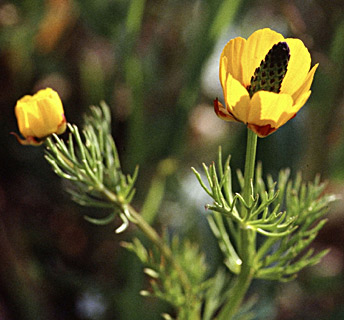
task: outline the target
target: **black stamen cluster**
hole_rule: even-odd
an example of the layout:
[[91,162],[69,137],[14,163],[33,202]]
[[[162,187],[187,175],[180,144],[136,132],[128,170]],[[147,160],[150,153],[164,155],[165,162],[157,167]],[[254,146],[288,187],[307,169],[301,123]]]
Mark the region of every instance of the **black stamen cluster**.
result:
[[247,88],[251,98],[255,92],[262,90],[279,93],[280,91],[281,85],[287,71],[287,67],[289,62],[290,56],[290,52],[288,44],[285,42],[279,42],[272,47],[269,51],[265,57],[261,62],[259,67],[257,67],[251,79],[251,83]]

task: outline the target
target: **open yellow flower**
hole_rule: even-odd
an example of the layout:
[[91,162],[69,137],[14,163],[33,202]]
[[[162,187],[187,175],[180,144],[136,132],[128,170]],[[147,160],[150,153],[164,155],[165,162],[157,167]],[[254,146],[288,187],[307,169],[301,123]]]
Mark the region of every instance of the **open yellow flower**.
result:
[[220,80],[223,90],[225,102],[225,107],[216,99],[214,103],[215,112],[222,119],[229,121],[239,121],[244,123],[260,137],[264,137],[272,133],[295,116],[308,99],[311,93],[310,89],[318,64],[311,69],[311,58],[309,52],[300,39],[285,38],[280,34],[267,28],[254,32],[247,40],[240,37],[230,40],[223,50],[220,59]]
[[57,92],[50,88],[46,88],[37,92],[34,96],[27,95],[17,101],[15,108],[15,113],[17,120],[20,133],[26,139],[22,139],[16,134],[17,139],[21,144],[30,145],[40,145],[46,137],[54,133],[61,134],[66,130],[66,121],[62,102]]

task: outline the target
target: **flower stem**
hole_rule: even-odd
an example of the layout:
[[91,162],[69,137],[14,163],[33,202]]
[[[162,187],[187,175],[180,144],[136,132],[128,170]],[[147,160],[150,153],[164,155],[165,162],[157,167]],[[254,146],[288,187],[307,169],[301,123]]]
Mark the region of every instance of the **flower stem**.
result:
[[[189,299],[191,291],[191,285],[189,279],[182,268],[179,264],[174,258],[172,253],[170,249],[161,238],[158,234],[143,218],[132,206],[126,205],[133,220],[133,221],[137,226],[152,242],[156,246],[167,261],[169,261],[178,274],[182,285],[184,286],[185,294]],[[112,203],[118,204],[121,200],[112,192],[105,187],[101,190]]]
[[142,217],[133,207],[129,206],[128,207],[131,216],[136,220],[135,223],[138,227],[153,243],[160,251],[162,255],[166,258],[166,260],[170,262],[173,267],[178,274],[181,282],[184,288],[186,296],[191,292],[191,285],[189,280],[187,276],[182,268],[177,262],[174,258],[172,253],[170,249],[164,242],[157,233]]
[[[239,254],[242,261],[241,270],[234,284],[229,293],[228,302],[220,312],[219,319],[226,319],[230,320],[237,312],[253,279],[254,273],[255,271],[253,263],[256,250],[255,246],[256,244],[256,235],[254,231],[246,228],[244,224],[239,230],[240,234]],[[250,205],[252,201],[252,186],[255,169],[255,165],[257,141],[257,135],[252,131],[248,129],[248,130],[245,165],[244,178],[244,184],[243,197],[246,203]],[[244,220],[247,219],[248,211],[244,206],[241,212],[241,216]]]
[[[253,182],[255,167],[256,150],[257,144],[257,135],[252,131],[248,129],[247,143],[246,154],[245,164],[244,179],[244,185],[243,196],[245,201],[249,204],[251,203],[251,186]],[[245,214],[246,216],[247,211],[248,210],[244,209]]]

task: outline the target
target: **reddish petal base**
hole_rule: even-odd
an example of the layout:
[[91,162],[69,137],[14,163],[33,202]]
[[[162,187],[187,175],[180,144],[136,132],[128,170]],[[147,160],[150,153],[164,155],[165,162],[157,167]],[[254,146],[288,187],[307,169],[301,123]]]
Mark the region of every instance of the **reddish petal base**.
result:
[[262,138],[267,136],[276,131],[279,128],[272,128],[271,125],[260,126],[252,124],[247,124],[248,128],[257,134],[258,136]]
[[222,119],[226,121],[237,121],[234,116],[230,113],[228,111],[218,100],[218,98],[217,97],[214,101],[214,110],[217,116]]
[[36,138],[31,136],[26,138],[27,139],[22,139],[17,133],[13,132],[9,133],[13,135],[14,135],[19,143],[23,145],[27,145],[38,146],[42,144],[43,142],[43,140],[39,140]]

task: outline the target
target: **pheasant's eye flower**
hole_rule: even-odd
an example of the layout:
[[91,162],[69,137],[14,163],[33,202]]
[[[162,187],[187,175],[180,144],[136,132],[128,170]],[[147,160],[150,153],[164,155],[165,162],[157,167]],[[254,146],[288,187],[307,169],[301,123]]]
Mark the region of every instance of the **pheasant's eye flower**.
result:
[[16,134],[17,139],[21,144],[30,145],[40,145],[43,141],[44,138],[54,133],[61,134],[66,130],[66,122],[62,102],[57,92],[56,92],[50,88],[46,88],[37,92],[34,96],[27,95],[17,101],[15,108],[15,112],[20,133],[26,139],[22,139]]
[[221,118],[228,121],[239,121],[244,123],[260,137],[264,137],[272,133],[294,117],[307,100],[311,93],[310,89],[318,64],[311,69],[311,58],[309,52],[300,39],[285,38],[280,34],[267,28],[254,32],[247,40],[239,37],[229,41],[223,50],[220,59],[220,79],[225,101],[225,107],[216,98],[214,105],[216,114]]

